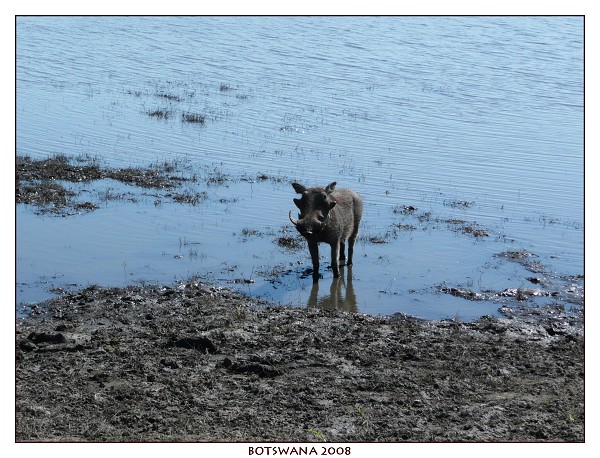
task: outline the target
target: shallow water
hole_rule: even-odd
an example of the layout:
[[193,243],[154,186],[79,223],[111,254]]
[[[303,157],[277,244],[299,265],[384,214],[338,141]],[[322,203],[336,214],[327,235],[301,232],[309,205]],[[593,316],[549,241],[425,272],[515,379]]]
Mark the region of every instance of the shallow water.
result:
[[[468,300],[439,292],[440,284],[482,291],[531,286],[526,279],[535,274],[498,253],[523,250],[534,254],[554,284],[583,273],[583,20],[579,17],[412,17],[362,18],[108,17],[66,18],[20,17],[17,21],[17,153],[39,159],[58,153],[99,157],[108,167],[144,166],[161,161],[179,159],[201,179],[186,188],[209,195],[196,206],[164,202],[153,193],[106,180],[94,184],[92,193],[133,193],[136,199],[106,200],[98,211],[64,218],[36,215],[31,207],[17,206],[17,302],[32,302],[51,296],[50,288],[149,282],[167,283],[195,275],[263,297],[298,306],[336,306],[373,314],[387,314],[399,311],[427,318],[458,317],[464,319],[497,314],[498,302]],[[289,251],[273,242],[291,228],[286,214],[293,208],[291,181],[353,188],[365,198],[365,213],[352,271],[344,269],[344,280],[334,282],[326,269],[317,291],[303,272],[310,264],[308,250]],[[447,220],[463,220],[490,234],[482,238],[459,232]],[[206,116],[204,126],[180,121],[184,111]],[[172,114],[166,121],[147,115],[156,109]],[[401,214],[402,206],[414,206],[415,213]]]

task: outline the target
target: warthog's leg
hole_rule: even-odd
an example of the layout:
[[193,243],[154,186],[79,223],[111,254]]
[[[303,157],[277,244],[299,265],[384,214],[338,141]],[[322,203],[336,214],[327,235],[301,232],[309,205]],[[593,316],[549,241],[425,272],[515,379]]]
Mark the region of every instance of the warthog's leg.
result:
[[308,244],[313,266],[313,282],[317,282],[319,278],[319,264],[318,243],[315,241],[309,241]]
[[318,301],[319,283],[317,282],[313,282],[309,298],[307,304],[309,308],[317,308],[318,306]]
[[355,241],[357,234],[358,231],[355,231],[350,237],[348,240],[348,254],[347,265],[352,265],[353,259],[353,249]]
[[337,241],[331,244],[331,265],[333,272],[333,276],[335,277],[339,277],[339,274],[338,259],[340,255],[340,243],[341,242]]
[[345,241],[343,240],[341,241],[340,242],[340,250],[339,257],[340,261],[344,261],[340,264],[344,265],[346,258],[345,252],[346,248]]

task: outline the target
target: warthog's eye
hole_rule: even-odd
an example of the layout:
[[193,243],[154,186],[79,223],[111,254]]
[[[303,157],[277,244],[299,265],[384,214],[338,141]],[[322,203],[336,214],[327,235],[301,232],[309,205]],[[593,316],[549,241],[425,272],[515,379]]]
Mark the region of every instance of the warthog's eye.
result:
[[322,215],[318,215],[317,218],[320,222],[324,222],[326,218],[326,217]]

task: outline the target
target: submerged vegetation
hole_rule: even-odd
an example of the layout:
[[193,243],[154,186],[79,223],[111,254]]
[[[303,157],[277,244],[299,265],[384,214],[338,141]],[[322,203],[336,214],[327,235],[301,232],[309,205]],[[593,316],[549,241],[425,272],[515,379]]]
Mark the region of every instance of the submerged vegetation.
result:
[[[196,183],[201,182],[210,187],[225,186],[233,182],[266,182],[281,183],[289,181],[286,177],[261,173],[249,177],[245,172],[240,176],[233,176],[226,172],[221,165],[206,166],[199,174],[183,159],[158,162],[147,166],[131,167],[108,167],[103,165],[99,158],[87,155],[71,156],[64,154],[56,154],[43,159],[34,159],[27,155],[17,155],[16,160],[16,203],[35,205],[37,214],[52,214],[64,216],[93,211],[99,208],[98,202],[78,201],[82,195],[96,195],[100,202],[119,201],[139,202],[139,197],[130,192],[117,192],[111,188],[89,193],[82,186],[98,180],[110,179],[128,185],[148,190],[147,196],[154,198],[155,206],[170,201],[183,204],[198,205],[209,199],[210,195],[208,191],[193,189]],[[234,204],[240,200],[236,197],[227,197],[219,196],[215,201],[225,205]],[[201,122],[200,114],[189,114],[190,118],[189,122]],[[168,118],[170,114],[161,111],[154,116]],[[179,190],[184,183],[190,183],[190,189]]]
[[[182,122],[186,123],[197,124],[204,124],[206,119],[204,115],[198,113],[192,112],[181,112],[181,118]],[[159,108],[147,111],[146,112],[147,115],[153,118],[164,120],[170,119],[174,117],[174,111],[170,109],[164,108]]]
[[63,154],[58,154],[42,160],[35,160],[28,156],[16,156],[16,168],[17,190],[21,182],[31,182],[49,180],[53,181],[57,180],[71,182],[86,182],[103,179],[113,179],[124,183],[147,188],[169,188],[177,186],[181,181],[190,181],[194,179],[185,177],[181,174],[172,175],[180,171],[181,161],[167,161],[144,167],[135,167],[115,168],[101,167],[100,162],[97,158],[88,156],[70,157]]
[[169,119],[172,117],[172,113],[170,110],[166,109],[157,109],[159,108],[152,110],[146,112],[150,117],[158,119]]
[[185,112],[183,113],[182,114],[182,120],[183,122],[200,124],[204,124],[205,122],[205,116],[197,113]]
[[[92,211],[100,207],[95,203],[77,201],[78,192],[74,189],[67,189],[68,184],[88,183],[95,180],[112,179],[128,185],[150,189],[173,189],[185,182],[196,181],[195,175],[187,176],[181,161],[167,161],[144,167],[130,167],[118,168],[102,167],[98,159],[89,156],[69,157],[63,154],[58,154],[45,159],[35,160],[28,156],[16,156],[16,203],[36,205],[39,213],[66,215]],[[172,195],[175,201],[195,204],[202,200],[202,195],[176,193]],[[98,195],[106,200],[115,200],[115,196],[108,191]]]
[[[226,110],[212,109],[204,107],[204,113],[200,113],[196,111],[182,108],[180,103],[184,102],[195,103],[197,88],[180,83],[167,82],[167,85],[159,85],[153,95],[154,99],[158,98],[163,101],[168,103],[168,107],[161,107],[141,110],[147,115],[152,118],[160,120],[169,120],[179,115],[182,122],[190,124],[204,125],[207,119],[216,120],[226,117],[228,114]],[[145,95],[150,97],[150,93],[140,91],[140,90],[129,89],[125,91],[126,94],[138,97]],[[224,93],[235,90],[230,84],[221,83],[218,89],[220,93]],[[249,99],[247,94],[236,94],[236,99],[241,100]]]
[[168,93],[160,92],[155,95],[158,97],[163,98],[170,101],[180,102],[183,100],[182,97],[179,96],[174,94]]
[[279,247],[294,251],[299,250],[304,248],[306,244],[305,240],[300,236],[280,236],[275,239],[275,242]]

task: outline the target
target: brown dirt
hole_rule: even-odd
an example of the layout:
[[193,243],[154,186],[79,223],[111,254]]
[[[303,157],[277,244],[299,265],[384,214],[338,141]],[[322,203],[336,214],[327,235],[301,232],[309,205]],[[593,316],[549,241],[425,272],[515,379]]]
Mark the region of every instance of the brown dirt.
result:
[[173,287],[87,288],[30,308],[28,317],[16,319],[16,441],[88,441],[284,442],[330,441],[335,442],[476,441],[559,441],[584,442],[584,346],[581,320],[554,314],[495,319],[485,317],[473,323],[416,320],[405,316],[377,317],[334,311],[280,308],[191,280]]

